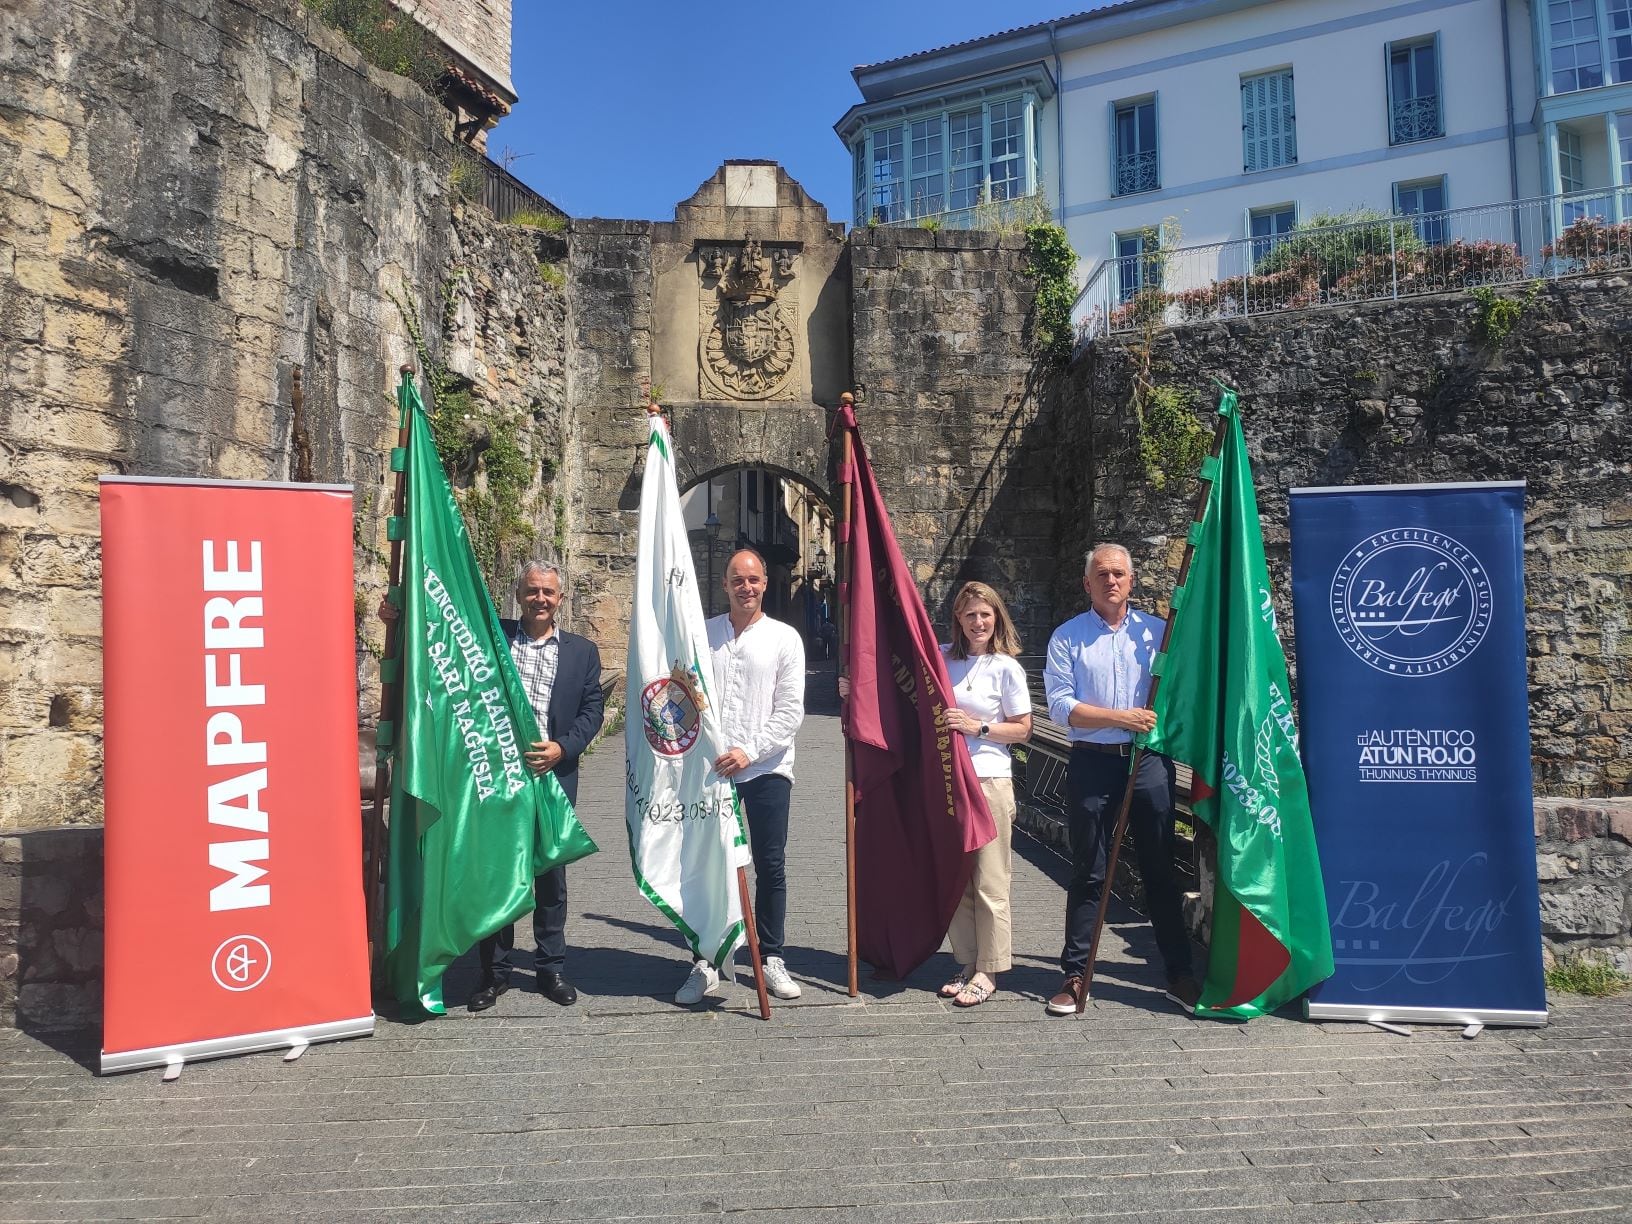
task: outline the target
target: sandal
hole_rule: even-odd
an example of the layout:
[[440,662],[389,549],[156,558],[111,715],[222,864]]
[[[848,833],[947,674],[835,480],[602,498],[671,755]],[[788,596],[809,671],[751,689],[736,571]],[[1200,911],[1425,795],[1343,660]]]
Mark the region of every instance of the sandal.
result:
[[938,995],[943,998],[953,999],[965,990],[970,973],[968,969],[960,968],[950,980],[939,988]]
[[955,1006],[962,1008],[974,1007],[986,1001],[995,991],[995,985],[988,988],[970,980],[953,1000]]

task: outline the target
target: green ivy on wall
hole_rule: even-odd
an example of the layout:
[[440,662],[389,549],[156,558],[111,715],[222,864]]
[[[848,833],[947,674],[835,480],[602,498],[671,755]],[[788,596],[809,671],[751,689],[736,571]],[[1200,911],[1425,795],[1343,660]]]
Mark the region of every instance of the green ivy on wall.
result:
[[[503,592],[511,577],[504,569],[537,535],[531,517],[536,497],[532,491],[533,467],[517,440],[517,425],[476,400],[466,382],[446,369],[430,352],[421,322],[405,287],[401,295],[392,295],[414,345],[430,399],[427,417],[443,466],[464,515],[475,555],[492,592]],[[444,316],[461,273],[458,269],[444,286]]]
[[1155,490],[1163,489],[1170,478],[1183,478],[1194,475],[1210,450],[1211,436],[1194,411],[1193,397],[1181,389],[1167,385],[1152,385],[1141,382],[1137,387],[1133,402],[1138,426],[1140,459],[1147,479]]
[[1026,227],[1028,259],[1026,270],[1036,283],[1036,288],[1029,341],[1032,356],[1037,360],[1061,367],[1068,365],[1075,345],[1070,313],[1075,302],[1077,257],[1063,227],[1050,221],[1032,224]]
[[1532,281],[1521,298],[1511,298],[1500,294],[1490,286],[1476,286],[1470,292],[1477,306],[1472,330],[1475,339],[1494,348],[1499,347],[1512,332],[1525,312],[1535,300],[1540,288],[1540,281]]
[[304,7],[320,20],[343,34],[370,64],[385,71],[406,77],[428,91],[435,92],[446,67],[445,58],[438,54],[436,43],[426,29],[414,20],[406,19],[401,11],[388,0],[303,0]]

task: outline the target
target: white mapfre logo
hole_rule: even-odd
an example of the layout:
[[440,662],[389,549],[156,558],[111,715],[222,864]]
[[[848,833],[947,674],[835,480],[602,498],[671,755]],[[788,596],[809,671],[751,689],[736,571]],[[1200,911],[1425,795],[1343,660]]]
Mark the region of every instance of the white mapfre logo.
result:
[[1380,672],[1404,676],[1434,675],[1454,667],[1478,649],[1489,628],[1493,604],[1489,578],[1478,558],[1455,538],[1425,528],[1401,528],[1375,533],[1348,551],[1334,575],[1329,598],[1334,624],[1342,640],[1359,659]]
[[228,991],[241,992],[253,989],[262,983],[270,972],[272,956],[269,947],[262,939],[252,935],[236,935],[225,940],[218,946],[212,959],[211,970],[217,984]]

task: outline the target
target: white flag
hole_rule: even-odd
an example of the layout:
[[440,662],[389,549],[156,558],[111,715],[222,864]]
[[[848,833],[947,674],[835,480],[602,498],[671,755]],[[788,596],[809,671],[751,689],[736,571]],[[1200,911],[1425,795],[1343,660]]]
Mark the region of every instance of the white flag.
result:
[[626,673],[626,815],[635,877],[644,896],[678,928],[696,957],[722,967],[746,936],[735,874],[750,858],[733,785],[712,769],[722,749],[706,626],[677,490],[672,442],[662,416],[652,416],[642,491],[635,591]]

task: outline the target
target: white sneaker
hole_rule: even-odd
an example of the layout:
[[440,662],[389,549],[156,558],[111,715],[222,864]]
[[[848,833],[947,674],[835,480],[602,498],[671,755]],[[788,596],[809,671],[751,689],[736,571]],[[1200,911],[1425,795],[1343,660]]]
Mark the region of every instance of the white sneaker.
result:
[[773,956],[765,959],[763,969],[766,985],[769,993],[778,998],[786,1000],[800,998],[801,988],[791,977],[782,958]]
[[689,974],[675,995],[675,1001],[682,1005],[694,1005],[702,1001],[705,996],[719,992],[719,975],[712,965],[705,961],[698,960],[693,963]]

